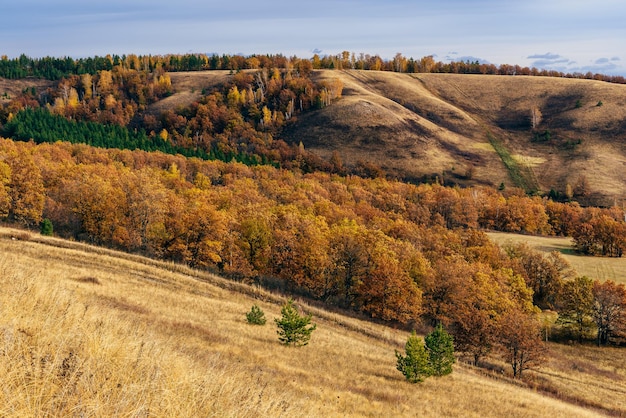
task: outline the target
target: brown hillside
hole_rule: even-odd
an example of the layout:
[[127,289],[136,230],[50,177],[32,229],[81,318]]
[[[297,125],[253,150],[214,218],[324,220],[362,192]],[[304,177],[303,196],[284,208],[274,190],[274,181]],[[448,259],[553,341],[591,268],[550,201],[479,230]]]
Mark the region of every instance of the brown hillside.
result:
[[13,80],[5,79],[0,77],[0,105],[3,105],[21,94],[20,93],[26,89],[34,88],[40,92],[53,85],[51,81],[33,78],[29,78],[20,80]]
[[[469,183],[466,177],[468,167],[474,167],[470,183],[514,184],[501,158],[490,143],[488,133],[505,147],[526,177],[542,191],[555,190],[563,191],[568,183],[574,186],[582,173],[586,177],[598,203],[611,204],[615,198],[626,194],[626,86],[586,80],[517,76],[495,76],[440,74],[407,74],[367,71],[319,71],[314,76],[319,79],[339,78],[344,83],[343,98],[329,107],[300,117],[298,122],[285,134],[288,139],[302,141],[308,149],[327,157],[336,149],[347,163],[365,160],[376,162],[392,173],[409,178],[436,174],[459,183]],[[534,141],[530,121],[532,107],[540,108],[543,118],[536,131],[542,134],[549,129],[551,138]]]

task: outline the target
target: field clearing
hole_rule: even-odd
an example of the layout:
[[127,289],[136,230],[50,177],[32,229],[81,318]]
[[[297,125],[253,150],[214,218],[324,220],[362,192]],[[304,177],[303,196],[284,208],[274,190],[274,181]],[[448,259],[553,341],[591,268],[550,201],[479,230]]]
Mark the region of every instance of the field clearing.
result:
[[[559,383],[564,386],[559,392],[574,399],[575,404],[549,397],[502,376],[493,378],[460,362],[451,376],[429,379],[417,386],[407,383],[395,368],[394,350],[401,350],[409,333],[297,303],[313,315],[318,328],[313,334],[310,345],[298,349],[279,345],[273,319],[279,317],[284,298],[259,289],[175,265],[76,243],[0,228],[0,353],[0,378],[4,385],[0,395],[0,416],[86,415],[91,416],[291,416],[332,417],[358,416],[569,417],[602,416],[599,412],[578,405],[599,406],[614,414],[626,414],[623,395],[626,391],[626,362],[623,350],[559,347],[558,359],[533,376],[538,387]],[[262,327],[247,325],[245,315],[256,302],[265,312],[269,323]],[[576,376],[570,373],[576,362]]]
[[555,237],[535,236],[498,232],[488,232],[487,234],[491,240],[500,245],[504,245],[508,242],[515,243],[524,242],[537,250],[548,253],[554,251],[558,251],[571,265],[579,275],[584,275],[592,279],[609,280],[626,284],[626,258],[586,256],[576,254],[573,248],[573,242],[571,238],[567,237]]

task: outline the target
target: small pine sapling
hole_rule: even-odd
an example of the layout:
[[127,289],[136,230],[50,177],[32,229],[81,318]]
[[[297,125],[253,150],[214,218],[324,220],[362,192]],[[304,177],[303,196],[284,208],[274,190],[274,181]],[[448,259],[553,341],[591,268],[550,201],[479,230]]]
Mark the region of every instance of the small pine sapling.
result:
[[454,347],[453,337],[439,324],[432,332],[425,337],[425,344],[428,352],[429,362],[433,375],[438,376],[446,375],[452,373],[452,366],[455,362]]
[[416,334],[414,330],[408,339],[405,345],[405,355],[403,355],[397,351],[395,352],[397,360],[396,368],[402,373],[409,382],[414,383],[422,382],[426,378],[431,375],[432,372],[430,367],[428,351],[427,352],[421,339]]
[[49,218],[47,218],[42,221],[40,231],[41,235],[48,236],[52,236],[53,234],[53,225]]
[[266,321],[265,315],[261,308],[259,307],[255,304],[256,305],[253,305],[250,312],[246,313],[246,317],[247,321],[249,324],[258,325],[265,325]]
[[316,328],[316,324],[310,325],[312,315],[301,316],[296,308],[293,304],[293,300],[289,299],[287,303],[282,307],[281,312],[282,316],[280,319],[276,318],[275,321],[278,328],[277,332],[279,336],[279,340],[286,345],[303,346],[308,344],[312,333]]

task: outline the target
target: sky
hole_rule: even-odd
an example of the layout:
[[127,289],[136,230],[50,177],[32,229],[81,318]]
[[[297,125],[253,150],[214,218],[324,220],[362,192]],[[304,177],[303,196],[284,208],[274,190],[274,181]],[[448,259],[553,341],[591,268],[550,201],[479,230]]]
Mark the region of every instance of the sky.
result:
[[161,55],[170,53],[264,54],[279,54],[309,58],[314,54],[333,55],[346,51],[376,55],[389,60],[398,53],[416,59],[432,54],[438,62],[477,60],[485,63],[518,65],[567,72],[588,72],[626,76],[626,3],[622,0],[430,0],[318,0],[314,1],[256,0],[99,0],[4,0],[0,13],[0,54],[14,58],[23,53],[34,58],[48,56],[77,58],[111,54]]

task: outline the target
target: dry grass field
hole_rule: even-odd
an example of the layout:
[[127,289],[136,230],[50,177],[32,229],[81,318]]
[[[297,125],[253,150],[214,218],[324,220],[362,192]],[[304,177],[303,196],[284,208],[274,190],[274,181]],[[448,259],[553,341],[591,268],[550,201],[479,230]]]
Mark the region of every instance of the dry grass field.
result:
[[508,242],[512,243],[525,242],[533,248],[548,253],[554,251],[558,251],[571,265],[579,275],[584,275],[593,279],[610,280],[626,284],[626,258],[616,258],[579,255],[574,252],[572,239],[568,237],[551,237],[533,236],[499,232],[488,232],[487,235],[495,242],[500,245],[506,244]]
[[9,80],[0,77],[0,105],[4,104],[17,97],[25,89],[35,88],[37,92],[42,92],[47,88],[52,86],[53,82],[46,80],[31,78],[20,80]]
[[[451,376],[429,379],[419,385],[408,384],[395,369],[394,349],[401,350],[409,333],[319,309],[298,301],[305,312],[311,312],[318,327],[307,347],[295,348],[280,346],[272,319],[278,317],[284,298],[254,287],[236,283],[176,265],[0,227],[0,382],[0,416],[189,416],[243,417],[256,416],[299,416],[322,417],[370,416],[479,417],[577,417],[626,414],[626,357],[623,350],[551,345],[554,353],[544,367],[529,375],[530,384],[521,384],[506,377],[508,369],[496,359],[490,360],[495,371],[502,367],[505,372],[490,374],[458,362]],[[264,326],[247,325],[245,315],[256,302],[265,312],[269,322]]]
[[[302,140],[306,148],[327,157],[335,150],[349,163],[359,160],[369,160],[382,165],[389,173],[410,178],[436,174],[460,184],[516,185],[500,156],[495,150],[491,140],[497,141],[505,152],[510,155],[528,182],[536,185],[540,191],[546,192],[552,189],[564,191],[567,184],[575,185],[581,175],[586,176],[593,194],[593,203],[609,204],[626,196],[626,86],[586,80],[522,76],[496,76],[441,74],[407,74],[367,71],[327,71],[316,72],[314,76],[319,80],[339,78],[344,84],[343,98],[327,108],[301,116],[285,136],[293,141]],[[533,107],[539,108],[544,118],[537,127],[538,132],[550,131],[550,140],[534,141],[530,123],[530,112]],[[469,167],[473,167],[471,179],[466,178]]]

